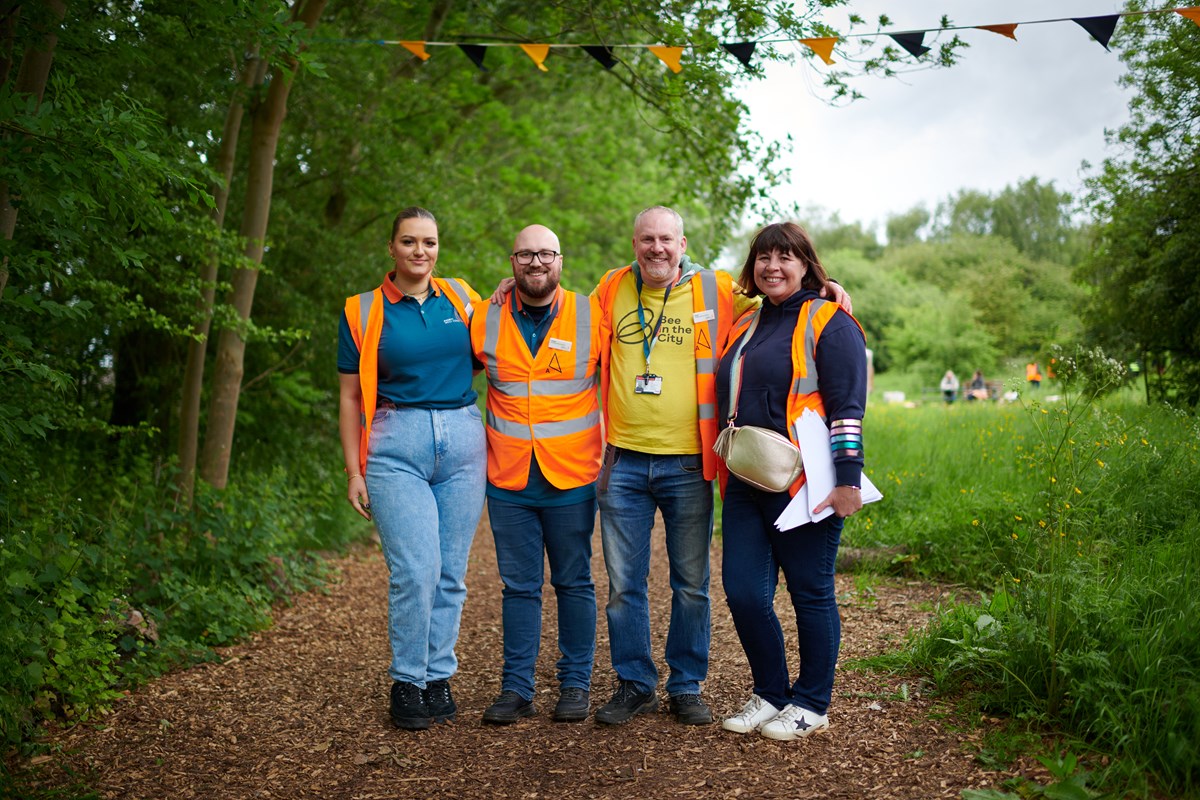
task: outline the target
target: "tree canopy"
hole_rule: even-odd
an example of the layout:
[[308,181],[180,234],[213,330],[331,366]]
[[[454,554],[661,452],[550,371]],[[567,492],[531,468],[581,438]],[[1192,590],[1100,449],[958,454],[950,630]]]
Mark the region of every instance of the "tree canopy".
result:
[[[1085,316],[1089,335],[1112,353],[1144,363],[1153,393],[1158,397],[1194,407],[1200,400],[1200,88],[1200,26],[1173,13],[1125,17],[1116,44],[1129,71],[1122,81],[1136,92],[1130,104],[1131,120],[1110,137],[1123,151],[1121,156],[1106,160],[1100,173],[1090,181],[1088,203],[1099,222],[1093,254],[1080,268],[1079,275],[1092,289]],[[1132,10],[1148,9],[1150,4],[1138,0],[1129,4]]]

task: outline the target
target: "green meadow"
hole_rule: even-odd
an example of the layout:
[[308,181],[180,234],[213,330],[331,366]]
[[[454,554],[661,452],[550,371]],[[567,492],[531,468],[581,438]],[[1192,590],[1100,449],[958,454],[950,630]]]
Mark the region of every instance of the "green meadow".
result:
[[1088,797],[1083,763],[1111,765],[1103,783],[1137,787],[1144,776],[1172,796],[1194,795],[1200,785],[1200,429],[1196,418],[1163,406],[1146,407],[1131,392],[1101,400],[1086,389],[1073,395],[1047,384],[1015,403],[957,402],[948,406],[931,395],[920,404],[886,404],[874,393],[868,412],[868,475],[886,496],[848,522],[843,546],[894,549],[890,570],[956,585],[955,603],[941,608],[929,628],[911,635],[903,654],[884,660],[885,666],[930,677],[940,694],[957,697],[980,712],[1013,720],[1011,728],[1060,735],[1071,758],[1048,763],[1061,779],[1053,788],[1086,792],[1048,796]]

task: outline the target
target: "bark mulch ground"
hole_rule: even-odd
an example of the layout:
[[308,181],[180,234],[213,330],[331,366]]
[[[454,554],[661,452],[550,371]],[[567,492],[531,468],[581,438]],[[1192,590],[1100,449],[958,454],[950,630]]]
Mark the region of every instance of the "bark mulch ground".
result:
[[[47,734],[58,755],[37,767],[35,784],[88,786],[103,798],[587,798],[956,798],[964,788],[994,786],[1010,775],[987,770],[974,758],[983,730],[958,723],[910,678],[844,668],[848,661],[895,648],[909,631],[923,624],[945,590],[920,582],[884,581],[858,591],[853,576],[838,575],[844,640],[828,732],[789,744],[724,732],[719,726],[680,726],[664,711],[638,717],[622,726],[553,723],[548,716],[557,695],[553,668],[557,655],[553,591],[547,583],[535,716],[508,727],[483,726],[480,714],[498,692],[501,663],[500,587],[491,536],[485,520],[475,540],[468,578],[469,591],[459,644],[460,671],[451,684],[460,709],[457,721],[417,733],[394,730],[387,715],[386,569],[376,548],[363,548],[340,560],[337,579],[324,591],[307,593],[279,613],[276,626],[222,652],[223,660],[166,675],[119,702],[104,719]],[[704,696],[719,717],[738,711],[750,692],[749,670],[722,597],[719,544],[714,543],[712,655]],[[597,535],[594,566],[600,610],[592,710],[606,701],[614,685],[603,608],[607,586]],[[660,529],[652,562],[652,625],[660,667],[669,610],[666,561]],[[781,590],[778,604],[786,632],[792,615]]]

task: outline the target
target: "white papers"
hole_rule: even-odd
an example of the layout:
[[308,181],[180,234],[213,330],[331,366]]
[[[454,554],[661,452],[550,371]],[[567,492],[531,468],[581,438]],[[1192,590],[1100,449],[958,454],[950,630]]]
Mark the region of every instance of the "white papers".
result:
[[[835,478],[829,432],[820,416],[810,409],[805,409],[796,425],[798,441],[804,465],[806,481],[776,521],[775,527],[782,531],[791,529],[803,524],[819,521],[834,513],[833,508],[827,508],[818,514],[813,514],[813,508],[821,503],[834,490]],[[882,499],[882,494],[864,472],[861,490],[863,505]]]

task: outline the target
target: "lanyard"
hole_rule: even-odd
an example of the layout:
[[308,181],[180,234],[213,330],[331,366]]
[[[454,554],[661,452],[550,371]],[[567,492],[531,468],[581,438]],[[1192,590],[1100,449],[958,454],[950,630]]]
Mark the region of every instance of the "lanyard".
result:
[[641,300],[641,292],[644,285],[639,271],[635,272],[637,295],[637,312],[643,339],[643,350],[646,362],[646,370],[649,374],[651,352],[658,339],[658,335],[664,318],[668,300],[672,288],[691,278],[696,270],[690,270],[681,275],[678,281],[666,287],[664,294],[663,304],[657,321],[651,334],[647,336],[645,332],[647,325],[645,317],[645,310]]

